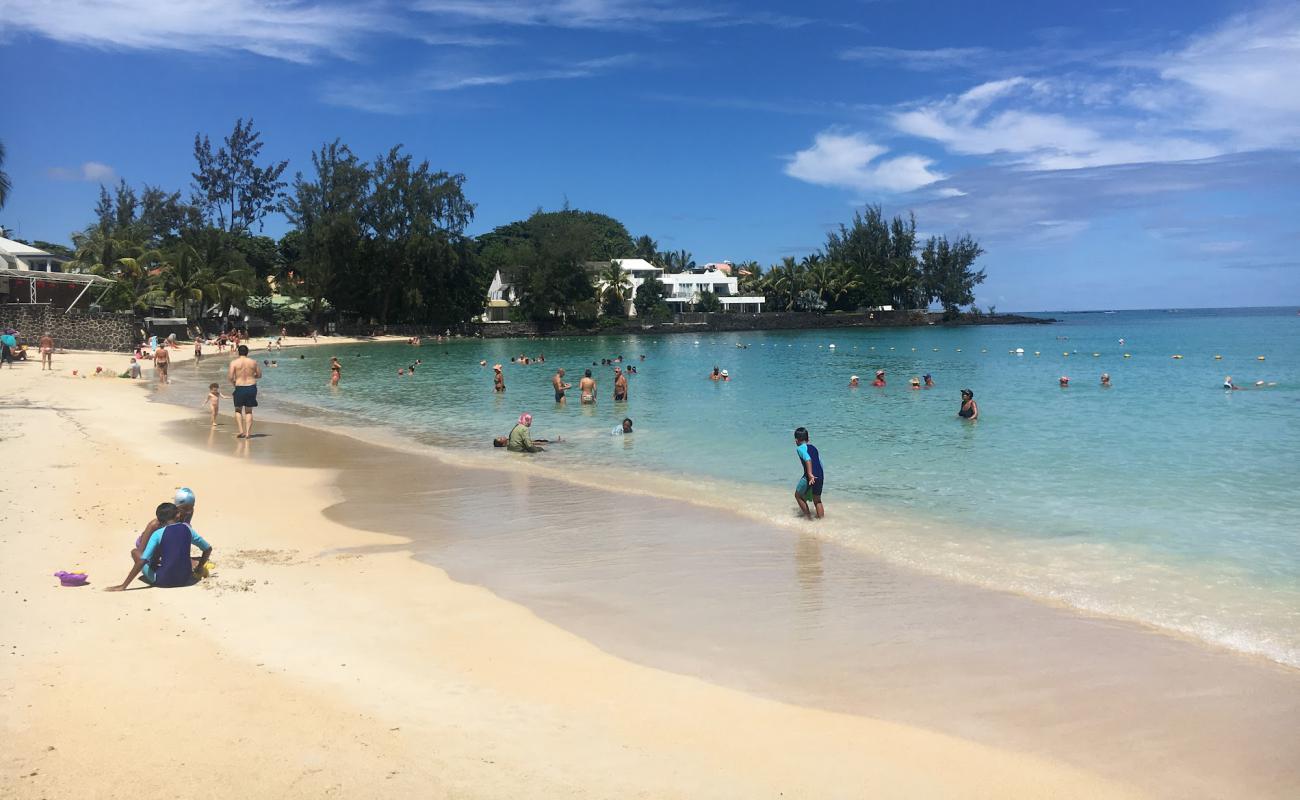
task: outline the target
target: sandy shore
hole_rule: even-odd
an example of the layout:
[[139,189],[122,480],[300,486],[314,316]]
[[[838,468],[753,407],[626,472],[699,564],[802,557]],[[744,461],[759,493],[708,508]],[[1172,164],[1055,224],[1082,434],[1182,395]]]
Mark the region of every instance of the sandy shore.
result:
[[[57,357],[53,375],[33,363],[0,373],[0,452],[8,473],[0,492],[0,796],[33,798],[75,793],[98,797],[286,797],[410,795],[440,797],[1128,797],[1138,791],[1059,761],[913,726],[784,702],[623,660],[479,586],[456,583],[438,568],[412,558],[408,540],[330,511],[343,500],[332,465],[303,466],[249,454],[263,442],[235,443],[227,405],[222,447],[174,434],[202,411],[148,402],[142,383],[108,378],[72,379],[71,370],[124,369],[122,356],[77,353]],[[101,592],[126,576],[129,545],[154,506],[182,484],[200,497],[195,525],[215,546],[216,577],[193,589]],[[64,590],[49,574],[74,567],[91,573],[92,587]]]

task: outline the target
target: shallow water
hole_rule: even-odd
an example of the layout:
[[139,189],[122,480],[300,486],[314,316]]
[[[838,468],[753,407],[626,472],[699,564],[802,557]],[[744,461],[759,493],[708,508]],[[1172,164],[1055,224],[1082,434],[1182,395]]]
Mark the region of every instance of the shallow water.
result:
[[[1158,626],[1300,667],[1300,491],[1300,316],[1292,309],[1065,314],[1053,325],[479,341],[288,350],[273,354],[281,366],[267,370],[260,396],[267,410],[300,416],[329,411],[468,459],[510,459],[586,483],[690,500],[800,529],[789,493],[798,474],[790,431],[807,425],[826,465],[828,519],[815,526],[816,536],[930,572]],[[534,436],[563,435],[567,442],[534,459],[490,451],[490,437],[507,432],[522,410],[535,414]],[[562,365],[573,384],[589,368],[602,384],[597,406],[554,405],[548,379]],[[637,369],[627,404],[612,404],[610,368],[590,364],[620,354]],[[982,413],[973,425],[954,418],[960,387],[973,388]],[[480,359],[505,365],[508,393],[496,396]],[[876,367],[887,370],[888,387],[847,389],[851,373],[868,383]],[[1228,373],[1243,387],[1257,380],[1276,381],[1275,387],[1228,393],[1219,388]],[[345,363],[342,386],[327,387],[329,355]],[[511,365],[510,354],[546,352],[545,365]],[[932,372],[937,388],[912,392],[906,378]],[[632,438],[608,433],[626,415],[637,423]],[[706,380],[714,365],[730,370],[728,384]],[[394,374],[418,358],[424,361],[412,378]],[[1113,388],[1097,386],[1102,371],[1112,374]],[[1067,390],[1056,385],[1062,374],[1074,379]],[[210,358],[202,374],[224,362]]]

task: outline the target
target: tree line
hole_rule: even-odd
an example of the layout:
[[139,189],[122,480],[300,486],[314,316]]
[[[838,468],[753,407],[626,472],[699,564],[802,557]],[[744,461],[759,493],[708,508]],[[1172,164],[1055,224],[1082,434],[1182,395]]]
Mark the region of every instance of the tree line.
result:
[[[535,213],[472,238],[466,233],[477,208],[465,195],[465,175],[431,168],[398,145],[365,161],[337,138],[312,153],[310,169],[287,176],[288,162],[264,158],[261,134],[242,118],[218,144],[197,133],[193,145],[195,165],[188,195],[151,185],[102,187],[92,223],[72,235],[70,268],[99,274],[117,281],[102,303],[111,309],[144,312],[163,305],[193,318],[213,308],[224,317],[233,308],[269,309],[273,293],[298,299],[292,310],[279,312],[278,321],[319,323],[326,311],[384,324],[415,323],[452,328],[481,314],[489,282],[499,270],[511,285],[517,318],[590,324],[626,316],[632,287],[616,261],[639,257],[673,274],[698,268],[689,250],[662,250],[651,235],[632,236],[622,223],[606,214],[569,208]],[[918,238],[915,217],[885,219],[880,206],[869,206],[830,234],[819,251],[764,268],[753,260],[734,265],[742,293],[765,296],[767,310],[844,311],[869,307],[922,308],[938,303],[950,314],[971,303],[986,273],[973,267],[983,251],[970,236]],[[651,279],[638,288],[631,304],[639,316],[654,318],[668,315],[663,283]],[[291,229],[277,241],[261,234],[265,220],[282,213]],[[696,310],[719,310],[718,299],[706,294],[697,298]],[[0,204],[8,193],[8,181],[0,171]]]

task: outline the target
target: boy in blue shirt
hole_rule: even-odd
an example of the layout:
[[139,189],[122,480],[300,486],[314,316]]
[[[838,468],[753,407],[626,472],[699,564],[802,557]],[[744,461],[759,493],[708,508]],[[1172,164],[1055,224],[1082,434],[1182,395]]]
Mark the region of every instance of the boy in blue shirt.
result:
[[[131,551],[136,561],[127,579],[119,586],[109,588],[114,591],[124,590],[139,574],[148,584],[159,587],[180,587],[194,583],[210,556],[212,548],[187,522],[181,521],[181,512],[174,503],[163,503],[156,509],[156,518],[160,526],[145,540],[141,549]],[[197,546],[202,553],[197,561],[191,559],[191,546]]]
[[806,428],[800,427],[794,431],[796,451],[803,473],[795,491],[795,496],[801,511],[807,518],[812,519],[813,515],[808,504],[811,500],[815,507],[816,519],[824,518],[824,509],[821,499],[824,486],[824,473],[817,448],[809,443],[809,434]]

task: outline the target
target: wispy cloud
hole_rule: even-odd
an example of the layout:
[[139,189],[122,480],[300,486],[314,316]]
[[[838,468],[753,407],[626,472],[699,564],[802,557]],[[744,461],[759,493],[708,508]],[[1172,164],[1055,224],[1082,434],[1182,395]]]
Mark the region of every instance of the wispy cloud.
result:
[[99,162],[88,161],[76,168],[60,167],[53,167],[47,170],[47,175],[53,179],[63,181],[82,181],[96,183],[107,183],[113,181],[117,176],[113,167]]
[[907,192],[936,182],[946,177],[930,170],[931,159],[911,154],[882,159],[889,149],[872,142],[861,134],[824,131],[816,136],[813,145],[788,157],[785,172],[789,176],[813,184],[866,191]]
[[460,23],[484,25],[542,26],[577,29],[640,29],[671,25],[695,24],[713,27],[762,26],[784,29],[800,28],[815,23],[815,19],[797,15],[764,11],[749,11],[727,5],[679,2],[675,0],[416,0],[414,7],[421,11]]
[[930,49],[907,49],[883,46],[860,46],[842,50],[838,55],[841,60],[874,63],[880,62],[914,71],[926,71],[945,70],[966,64],[989,53],[989,49],[974,47],[953,47]]
[[415,6],[418,10],[470,22],[572,28],[621,28],[651,25],[716,21],[726,19],[729,15],[722,11],[654,0],[417,0]]
[[616,56],[585,60],[559,65],[546,65],[520,69],[496,71],[468,69],[462,66],[449,65],[426,69],[410,75],[388,80],[343,80],[330,82],[321,90],[321,99],[328,104],[374,113],[403,114],[419,110],[423,101],[431,94],[483,87],[497,87],[520,83],[592,78],[637,62],[641,58],[636,54],[621,54]]
[[1224,148],[1219,144],[1151,129],[1134,138],[1132,120],[1081,116],[1052,110],[1060,100],[1054,82],[1048,79],[1038,80],[1017,77],[981,84],[961,94],[896,112],[892,119],[895,129],[903,134],[936,141],[956,154],[1001,156],[1008,161],[1035,169],[1073,169],[1117,164],[1200,159],[1223,154]]
[[114,0],[108,3],[91,0],[0,0],[0,28],[35,33],[60,42],[106,48],[194,52],[241,51],[296,62],[309,62],[326,55],[352,56],[359,38],[371,33],[400,31],[400,25],[381,7],[375,9],[297,0],[262,2],[255,0]]

